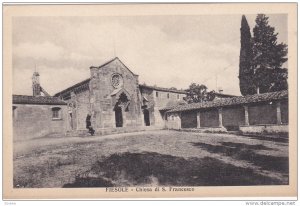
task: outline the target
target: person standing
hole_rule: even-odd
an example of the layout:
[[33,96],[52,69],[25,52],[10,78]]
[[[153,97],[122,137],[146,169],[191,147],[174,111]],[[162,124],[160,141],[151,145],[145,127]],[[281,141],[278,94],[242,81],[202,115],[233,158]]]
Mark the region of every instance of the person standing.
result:
[[88,132],[93,136],[95,132],[96,131],[92,128],[91,121],[91,115],[89,114],[87,114],[86,121],[86,127],[89,131]]

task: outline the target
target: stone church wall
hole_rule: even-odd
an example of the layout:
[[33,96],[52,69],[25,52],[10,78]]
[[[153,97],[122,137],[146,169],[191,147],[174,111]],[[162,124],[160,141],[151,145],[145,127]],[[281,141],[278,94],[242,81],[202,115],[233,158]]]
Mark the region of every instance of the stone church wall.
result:
[[161,109],[166,107],[172,105],[176,104],[177,101],[183,100],[183,97],[187,96],[184,94],[171,92],[154,90],[153,93],[154,105],[154,111],[155,125],[160,127],[164,127],[165,125],[164,114],[161,113],[160,110]]
[[187,95],[178,93],[163,91],[159,91],[151,88],[143,87],[141,89],[141,93],[143,97],[144,97],[148,100],[147,105],[147,107],[150,113],[150,125],[159,127],[164,128],[165,126],[165,122],[164,118],[166,118],[164,112],[163,114],[160,110],[163,108],[176,104],[176,102],[181,100]]
[[76,104],[77,114],[76,119],[77,125],[77,129],[81,130],[82,129],[86,129],[86,117],[88,113],[90,108],[89,97],[89,91],[87,90],[76,94]]
[[116,128],[115,116],[115,112],[114,110],[116,103],[118,97],[114,97],[119,93],[115,94],[114,93],[117,89],[112,86],[112,75],[116,74],[120,74],[123,80],[123,84],[122,89],[126,90],[126,94],[130,100],[130,102],[126,110],[122,112],[123,116],[123,127],[140,126],[142,125],[141,112],[141,106],[140,101],[138,98],[138,92],[139,94],[137,75],[132,74],[120,61],[116,60],[108,64],[99,68],[97,67],[91,67],[90,96],[92,100],[92,106],[94,114],[93,118],[95,119],[96,124],[96,128]]
[[[154,95],[154,93],[152,89],[144,88],[142,88],[141,91],[142,97],[144,97],[149,101],[144,103],[147,105],[145,105],[146,107],[149,111],[150,125],[155,125],[156,121],[155,120],[154,109],[155,105],[153,93]],[[144,117],[142,113],[143,119]]]
[[167,106],[169,102],[175,102],[181,100],[183,100],[183,97],[187,96],[184,94],[176,93],[172,92],[160,91],[154,90],[153,92],[155,104],[155,106],[159,108],[163,108]]

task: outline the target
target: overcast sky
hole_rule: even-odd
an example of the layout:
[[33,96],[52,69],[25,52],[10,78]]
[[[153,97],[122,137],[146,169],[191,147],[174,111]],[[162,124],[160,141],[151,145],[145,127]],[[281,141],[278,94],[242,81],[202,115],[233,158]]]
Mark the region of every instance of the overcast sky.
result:
[[[174,87],[186,89],[192,82],[206,84],[210,90],[222,87],[225,93],[240,95],[238,78],[240,41],[240,29],[241,15],[207,15],[203,16],[141,16],[119,17],[14,17],[13,22],[13,94],[32,95],[31,78],[36,66],[37,70],[40,74],[41,86],[52,95],[89,77],[90,73],[89,66],[98,66],[116,56],[135,73],[139,75],[139,81],[148,85],[155,85],[163,87]],[[275,31],[279,33],[278,41],[287,43],[287,15],[281,14],[279,15],[269,15],[270,25],[275,27]],[[252,30],[255,24],[255,15],[245,15]]]

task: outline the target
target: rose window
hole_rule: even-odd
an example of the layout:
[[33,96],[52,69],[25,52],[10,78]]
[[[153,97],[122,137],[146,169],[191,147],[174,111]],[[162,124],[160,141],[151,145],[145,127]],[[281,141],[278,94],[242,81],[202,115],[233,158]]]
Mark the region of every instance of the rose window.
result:
[[122,75],[116,74],[115,73],[112,77],[111,82],[112,80],[112,86],[116,88],[120,88],[123,84],[123,80],[121,76]]

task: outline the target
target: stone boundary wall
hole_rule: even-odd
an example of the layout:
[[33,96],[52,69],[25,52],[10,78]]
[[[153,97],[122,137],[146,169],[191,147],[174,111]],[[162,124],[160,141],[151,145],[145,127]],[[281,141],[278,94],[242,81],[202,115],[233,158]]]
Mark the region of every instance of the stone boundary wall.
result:
[[253,134],[270,133],[287,133],[289,132],[289,128],[288,125],[284,124],[285,125],[262,125],[244,126],[240,126],[239,128],[242,133],[247,134]]

